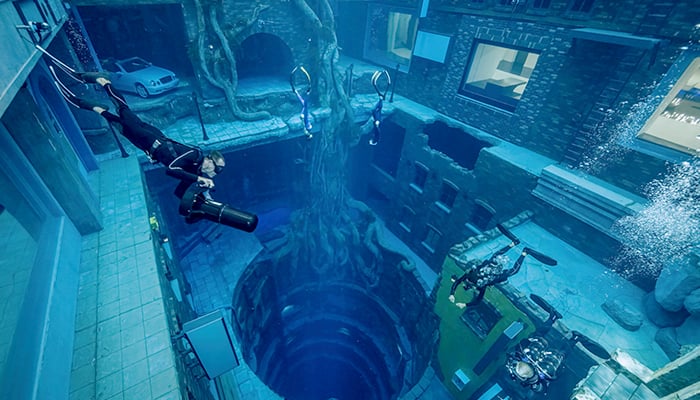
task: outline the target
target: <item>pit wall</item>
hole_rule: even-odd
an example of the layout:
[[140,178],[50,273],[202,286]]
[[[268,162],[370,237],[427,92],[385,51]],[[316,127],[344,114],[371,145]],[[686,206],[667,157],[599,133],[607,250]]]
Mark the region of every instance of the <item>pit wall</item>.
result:
[[[362,289],[371,304],[376,304],[382,310],[363,310],[356,318],[369,318],[385,313],[387,318],[373,321],[371,336],[382,335],[377,339],[382,343],[395,343],[405,350],[396,355],[403,374],[397,382],[404,387],[395,394],[402,395],[423,379],[426,369],[433,358],[437,338],[435,334],[438,321],[432,310],[432,303],[427,294],[430,290],[418,273],[414,264],[407,261],[404,256],[387,249],[379,238],[384,263],[375,270],[379,277],[376,285]],[[235,331],[242,348],[243,357],[254,371],[265,361],[252,354],[252,349],[270,340],[284,340],[284,338],[266,339],[266,332],[271,332],[275,327],[267,326],[281,319],[281,308],[289,304],[298,304],[288,295],[308,285],[315,287],[314,281],[321,279],[329,290],[336,292],[366,286],[359,280],[353,283],[352,275],[340,280],[334,276],[319,278],[314,270],[304,263],[298,268],[291,266],[286,258],[279,260],[272,254],[259,256],[258,261],[247,268],[235,288],[232,303],[234,311]],[[395,348],[387,347],[388,352],[396,352]],[[353,251],[365,251],[360,248]],[[358,321],[359,328],[363,321]]]

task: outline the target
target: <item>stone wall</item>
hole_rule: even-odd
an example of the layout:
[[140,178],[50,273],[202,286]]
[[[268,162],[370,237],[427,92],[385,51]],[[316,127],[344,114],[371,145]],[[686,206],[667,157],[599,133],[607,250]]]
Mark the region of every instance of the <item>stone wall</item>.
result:
[[[461,121],[558,161],[562,161],[571,144],[587,130],[594,130],[587,142],[586,157],[605,161],[589,172],[634,193],[641,193],[641,187],[663,170],[663,161],[619,145],[622,133],[628,138],[634,138],[640,126],[635,125],[634,106],[644,102],[657,86],[660,79],[682,52],[681,48],[697,38],[687,12],[698,14],[698,6],[688,2],[660,5],[651,1],[635,2],[621,1],[619,7],[597,4],[589,15],[573,14],[567,11],[567,2],[552,1],[550,9],[536,12],[519,6],[505,9],[490,5],[472,8],[460,2],[446,0],[433,3],[427,18],[422,19],[420,29],[452,36],[444,65],[414,56],[409,74],[401,74],[397,79],[397,92]],[[510,113],[470,99],[458,93],[475,38],[542,51],[540,59],[523,96],[514,112]],[[647,50],[572,38],[571,28],[590,27],[630,33],[664,40],[658,50]],[[622,90],[614,92],[614,98],[607,99],[611,82],[622,85]],[[604,100],[611,104],[601,109],[596,105]],[[604,149],[607,153],[595,152]]]

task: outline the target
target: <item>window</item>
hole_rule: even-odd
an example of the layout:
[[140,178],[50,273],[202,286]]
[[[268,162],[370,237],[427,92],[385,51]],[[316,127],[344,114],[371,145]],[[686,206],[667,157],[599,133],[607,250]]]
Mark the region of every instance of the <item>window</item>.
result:
[[428,172],[428,168],[424,165],[422,163],[416,162],[414,166],[414,175],[412,183],[410,185],[412,188],[420,193],[422,193],[424,187],[427,180]]
[[482,201],[477,199],[472,215],[470,219],[474,226],[480,230],[486,230],[490,222],[493,218],[495,214],[495,209],[486,203]]
[[438,205],[442,205],[448,212],[453,206],[457,195],[459,191],[458,187],[452,183],[445,180],[442,185],[440,196],[439,200]]
[[396,177],[404,141],[406,129],[390,120],[386,120],[382,122],[382,136],[381,140],[377,145],[373,154],[372,163],[392,177]]
[[594,1],[592,0],[573,0],[570,10],[573,12],[588,13],[591,11]]
[[427,225],[426,233],[424,239],[421,244],[425,248],[431,253],[434,253],[437,246],[442,236],[442,235],[437,229],[430,225]]
[[510,111],[514,111],[528,83],[539,57],[539,53],[532,50],[514,47],[509,47],[489,42],[477,41],[472,49],[471,55],[459,93],[479,101]]
[[408,71],[418,26],[418,16],[413,14],[412,10],[375,4],[370,6],[367,25],[368,29],[365,39],[364,57],[383,65],[394,66],[398,63],[401,71]]
[[696,57],[689,65],[659,106],[646,123],[638,135],[638,138],[693,155],[697,155],[700,149],[700,57]]
[[401,211],[401,214],[399,218],[399,226],[407,232],[411,232],[413,221],[415,217],[415,213],[410,207],[404,206]]
[[550,0],[534,0],[532,3],[532,8],[539,9],[548,9],[550,6]]

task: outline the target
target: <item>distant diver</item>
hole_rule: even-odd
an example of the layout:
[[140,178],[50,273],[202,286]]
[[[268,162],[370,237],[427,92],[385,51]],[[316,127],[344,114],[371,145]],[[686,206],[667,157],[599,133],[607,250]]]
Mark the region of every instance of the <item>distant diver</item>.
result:
[[[304,133],[309,139],[313,137],[311,131],[313,127],[309,113],[309,105],[311,89],[311,78],[304,66],[297,66],[292,71],[290,75],[290,84],[293,91],[302,105],[302,109],[300,113],[300,117],[303,123]],[[295,78],[297,71],[301,72],[305,78],[306,82],[306,88],[302,90],[302,94],[297,88],[295,82]]]
[[512,267],[508,269],[504,267],[505,258],[502,256],[512,248],[518,245],[520,241],[515,235],[500,224],[496,225],[500,232],[511,240],[510,243],[492,254],[490,258],[479,263],[475,260],[465,264],[465,271],[463,275],[459,277],[455,275],[452,276],[453,283],[450,289],[449,300],[454,303],[456,290],[462,283],[465,290],[474,289],[478,292],[469,303],[455,303],[455,305],[461,308],[479,303],[483,298],[487,287],[507,281],[508,278],[518,273],[526,256],[530,255],[539,261],[547,265],[553,266],[557,265],[557,261],[528,247],[524,247],[520,255]]
[[[389,89],[391,86],[391,78],[389,74],[386,70],[381,71],[375,71],[372,76],[371,82],[379,98],[379,99],[371,111],[371,115],[373,119],[372,135],[369,140],[369,144],[373,146],[379,143],[380,135],[380,127],[383,118],[382,115],[383,102]],[[378,80],[383,76],[385,76],[387,81],[386,88],[383,92],[379,89]]]
[[571,331],[569,337],[564,337],[553,346],[545,337],[551,329],[554,322],[563,317],[559,312],[542,298],[534,293],[529,297],[538,305],[550,315],[531,335],[521,341],[506,354],[505,366],[510,378],[536,393],[545,393],[551,382],[557,378],[559,371],[564,364],[566,358],[576,344],[579,343],[592,354],[603,359],[610,359],[610,354],[599,344],[577,331]]
[[[212,200],[209,192],[214,186],[213,178],[222,171],[225,165],[225,159],[221,152],[214,150],[206,154],[199,148],[180,143],[167,137],[157,128],[142,121],[129,107],[123,95],[112,86],[108,72],[77,72],[40,47],[36,46],[41,51],[49,56],[54,63],[76,81],[84,83],[97,84],[102,87],[117,108],[118,115],[108,111],[108,106],[96,103],[77,97],[59,78],[54,68],[50,65],[50,70],[54,78],[56,86],[67,102],[78,108],[98,113],[119,130],[123,136],[135,146],[146,153],[151,160],[166,165],[166,174],[180,180],[174,194],[181,199],[180,213],[188,218],[188,223],[201,219],[199,213],[192,214],[192,206],[202,206],[203,201],[195,202],[187,194],[195,190],[208,201],[218,204]],[[236,211],[241,215],[235,218],[225,213],[230,207],[224,205],[217,211],[210,207],[205,210],[217,213],[217,218],[211,220],[247,231],[252,232],[257,224],[257,216],[240,211]],[[226,214],[228,218],[221,217]],[[186,206],[183,210],[183,202]],[[238,217],[243,218],[239,222]]]

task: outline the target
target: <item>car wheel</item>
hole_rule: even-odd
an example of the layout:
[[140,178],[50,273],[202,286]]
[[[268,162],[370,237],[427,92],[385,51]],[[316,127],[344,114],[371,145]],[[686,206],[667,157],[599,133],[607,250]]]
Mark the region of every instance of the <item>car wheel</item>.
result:
[[149,95],[148,91],[147,90],[142,84],[137,83],[135,86],[137,94],[141,97],[143,98],[147,98]]

